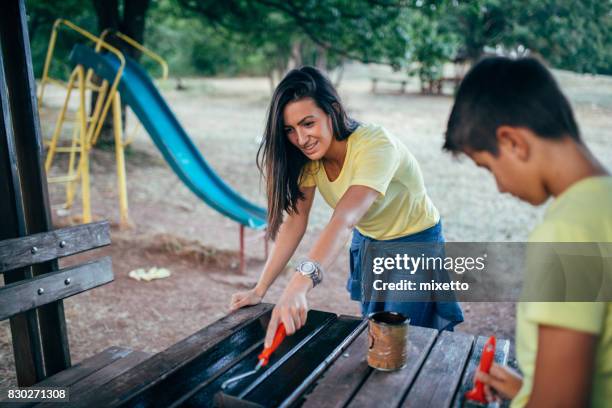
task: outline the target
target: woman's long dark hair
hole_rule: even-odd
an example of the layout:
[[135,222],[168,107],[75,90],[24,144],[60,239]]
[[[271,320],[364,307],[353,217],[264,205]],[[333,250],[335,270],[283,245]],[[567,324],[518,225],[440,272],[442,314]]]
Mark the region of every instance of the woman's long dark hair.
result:
[[268,237],[274,240],[283,219],[284,212],[292,213],[297,211],[297,203],[299,199],[304,199],[299,187],[299,179],[303,169],[309,160],[302,152],[289,141],[285,133],[285,127],[283,116],[285,106],[290,102],[306,98],[312,98],[318,107],[331,117],[333,135],[338,140],[344,140],[357,128],[358,123],[348,117],[337,92],[331,82],[324,73],[314,67],[306,66],[299,69],[291,70],[282,80],[275,89],[268,111],[265,132],[257,154],[257,165],[265,180],[268,200]]

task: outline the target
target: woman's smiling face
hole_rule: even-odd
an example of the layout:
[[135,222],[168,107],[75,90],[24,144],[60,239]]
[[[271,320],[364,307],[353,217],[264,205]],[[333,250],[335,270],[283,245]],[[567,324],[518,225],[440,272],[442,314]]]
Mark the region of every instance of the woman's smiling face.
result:
[[285,133],[291,143],[297,147],[303,154],[311,160],[318,160],[324,157],[332,143],[334,135],[333,136],[331,117],[324,112],[315,102],[312,98],[305,98],[287,103],[284,109],[283,114],[284,127]]

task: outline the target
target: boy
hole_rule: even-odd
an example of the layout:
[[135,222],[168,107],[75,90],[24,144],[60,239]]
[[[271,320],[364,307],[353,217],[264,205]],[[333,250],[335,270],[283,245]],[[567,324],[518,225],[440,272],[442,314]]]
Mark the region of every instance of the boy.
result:
[[[466,154],[479,166],[487,169],[494,175],[500,192],[507,192],[534,205],[539,205],[554,197],[541,224],[530,235],[529,242],[612,242],[612,177],[583,144],[570,105],[550,73],[540,62],[532,58],[514,60],[500,57],[483,59],[471,69],[460,86],[448,123],[444,150]],[[610,406],[612,402],[612,302],[575,302],[537,303],[517,303],[516,351],[523,378],[507,367],[494,365],[488,375],[481,373],[476,374],[487,386],[488,396],[492,400],[499,396],[513,400],[512,407]]]

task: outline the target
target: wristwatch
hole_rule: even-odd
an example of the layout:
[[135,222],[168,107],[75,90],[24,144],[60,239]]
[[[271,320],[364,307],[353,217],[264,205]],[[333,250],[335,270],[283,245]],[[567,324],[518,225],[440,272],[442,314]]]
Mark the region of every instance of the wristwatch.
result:
[[314,261],[310,260],[305,260],[300,262],[296,268],[297,272],[304,276],[309,277],[313,282],[313,287],[317,286],[322,280],[323,276],[322,269],[320,264]]

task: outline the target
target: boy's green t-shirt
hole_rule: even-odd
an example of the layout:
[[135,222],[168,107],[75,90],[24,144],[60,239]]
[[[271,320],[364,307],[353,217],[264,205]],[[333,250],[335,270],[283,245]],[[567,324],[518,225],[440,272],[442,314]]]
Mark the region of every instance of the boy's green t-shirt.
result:
[[[538,340],[538,324],[550,325],[593,334],[598,336],[598,340],[591,398],[591,404],[595,407],[609,406],[612,401],[612,302],[525,302],[517,304],[516,350],[519,364],[524,375],[523,386],[512,402],[512,408],[525,406],[529,399],[533,383]],[[612,176],[588,178],[577,182],[560,195],[548,208],[543,221],[529,236],[529,242],[605,242],[612,243]]]

